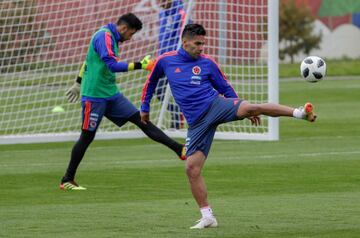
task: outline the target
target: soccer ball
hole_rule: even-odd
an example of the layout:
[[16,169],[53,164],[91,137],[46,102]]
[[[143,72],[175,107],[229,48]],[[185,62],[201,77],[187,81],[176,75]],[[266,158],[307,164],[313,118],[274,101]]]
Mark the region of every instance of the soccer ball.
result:
[[317,82],[321,80],[322,80],[326,73],[326,64],[324,60],[319,57],[315,56],[309,56],[303,60],[300,67],[300,71],[303,78],[307,81],[313,83]]

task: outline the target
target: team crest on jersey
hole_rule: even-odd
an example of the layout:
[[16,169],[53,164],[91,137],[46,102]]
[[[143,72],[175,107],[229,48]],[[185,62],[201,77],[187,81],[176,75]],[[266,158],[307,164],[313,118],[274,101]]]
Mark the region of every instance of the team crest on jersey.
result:
[[192,69],[192,73],[196,75],[199,75],[201,72],[201,68],[198,66],[194,66]]

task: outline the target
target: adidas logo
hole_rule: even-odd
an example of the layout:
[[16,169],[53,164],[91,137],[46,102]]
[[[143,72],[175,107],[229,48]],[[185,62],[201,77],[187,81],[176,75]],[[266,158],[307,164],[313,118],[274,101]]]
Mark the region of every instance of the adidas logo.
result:
[[176,68],[175,73],[180,73],[181,72],[180,68]]

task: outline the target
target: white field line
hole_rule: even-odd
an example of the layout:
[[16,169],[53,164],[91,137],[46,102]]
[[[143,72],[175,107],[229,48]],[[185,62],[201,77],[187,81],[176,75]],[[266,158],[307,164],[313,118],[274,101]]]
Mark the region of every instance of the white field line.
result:
[[[308,153],[286,154],[287,155],[281,154],[255,155],[246,155],[242,154],[241,157],[251,157],[251,160],[262,159],[282,158],[309,157],[323,156],[340,155],[347,155],[360,154],[360,151],[335,151],[331,152],[318,152]],[[172,159],[168,159],[148,160],[127,160],[115,161],[107,162],[103,160],[87,160],[87,164],[95,163],[103,165],[110,164],[150,164],[154,165],[154,163],[162,163],[160,164],[168,163],[172,163],[176,162],[176,158]],[[54,165],[64,165],[64,162],[58,163],[53,162],[55,161],[50,161],[46,163],[32,163],[27,165],[27,167],[31,166],[32,167]],[[24,165],[20,165],[19,162],[14,161],[13,163],[0,163],[0,167],[23,167]],[[229,157],[224,157],[217,161],[224,160],[228,161],[231,160],[242,160],[237,156],[227,156]],[[175,157],[172,154],[171,157]]]
[[[53,148],[49,149],[41,148],[24,150],[16,151],[16,153],[30,153],[38,151],[46,152],[65,151],[71,151],[72,147],[72,145],[67,148]],[[286,138],[286,141],[309,141],[309,138],[312,140],[328,140],[330,136],[315,136],[317,137],[304,137]],[[119,150],[119,146],[117,145],[110,145],[108,146],[98,146],[89,148],[93,151],[102,150]],[[160,146],[156,143],[146,144],[145,143],[140,145],[136,144],[132,145],[126,145],[127,149],[140,146],[143,147],[147,147],[151,148]],[[352,138],[355,140],[360,139],[360,135],[354,135],[352,136],[335,136],[331,137],[331,139],[335,139]],[[1,145],[2,149],[2,151],[0,151],[0,162],[1,160],[1,153],[13,152],[16,150],[6,150],[6,145]],[[223,143],[228,143],[232,141],[230,141],[214,140],[213,144],[213,146],[215,142],[217,145],[221,145]],[[243,141],[239,140],[239,143],[245,142],[247,143],[251,141]],[[123,146],[125,145],[121,145],[121,138],[119,144],[119,145]],[[19,148],[23,145],[19,144]],[[13,145],[9,145],[10,147],[15,146]],[[257,141],[260,142],[262,141]]]

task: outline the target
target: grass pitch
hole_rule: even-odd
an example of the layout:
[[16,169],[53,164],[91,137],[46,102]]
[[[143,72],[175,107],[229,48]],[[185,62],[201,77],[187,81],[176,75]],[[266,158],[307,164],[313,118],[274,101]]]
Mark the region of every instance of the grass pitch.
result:
[[312,101],[319,116],[315,124],[283,117],[280,121],[280,142],[230,141],[215,141],[204,169],[209,195],[209,200],[218,219],[219,228],[194,231],[188,229],[200,215],[189,190],[184,170],[184,162],[177,160],[175,155],[164,147],[147,139],[129,140],[95,141],[91,146],[78,171],[77,181],[89,190],[65,193],[57,188],[68,162],[72,143],[61,143],[0,146],[0,237],[223,237],[360,237],[360,102],[360,80],[355,78],[343,80],[329,80],[316,84],[311,84],[298,80],[281,82],[280,103],[298,106],[307,101]]

